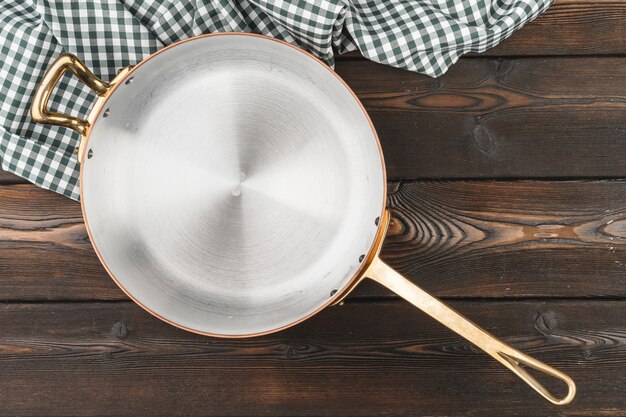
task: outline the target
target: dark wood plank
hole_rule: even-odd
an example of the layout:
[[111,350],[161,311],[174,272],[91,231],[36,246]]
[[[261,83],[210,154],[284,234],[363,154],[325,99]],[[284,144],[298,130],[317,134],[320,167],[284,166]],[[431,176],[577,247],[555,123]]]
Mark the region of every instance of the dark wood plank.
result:
[[621,70],[626,64],[626,58],[514,58],[508,59],[464,59],[440,79],[434,80],[428,77],[361,60],[338,63],[337,71],[355,91],[366,107],[379,133],[386,159],[389,177],[398,179],[419,178],[467,178],[626,177],[626,130],[622,126],[626,116],[626,74]]
[[0,167],[0,184],[13,184],[24,183],[28,183],[28,181],[13,174],[3,170]]
[[[557,0],[550,8],[536,19],[517,31],[497,46],[480,54],[469,54],[469,56],[510,56],[591,55],[613,55],[626,53],[626,0]],[[354,52],[337,56],[339,61],[358,58],[361,54]]]
[[0,186],[0,295],[1,300],[104,299],[124,299],[124,295],[109,277],[99,261],[89,241],[83,222],[79,203],[53,192],[40,189],[31,184]]
[[546,12],[494,48],[488,51],[488,54],[497,56],[506,55],[581,55],[624,54],[626,50],[626,0],[557,0]]
[[0,306],[0,411],[1,415],[53,416],[104,415],[153,416],[228,416],[330,416],[337,415],[370,416],[462,415],[467,416],[591,415],[618,416],[626,415],[626,375],[622,364],[626,361],[626,302],[455,302],[451,305],[517,347],[569,373],[578,383],[579,395],[573,404],[565,408],[553,407],[497,363],[402,301],[370,303],[347,303],[339,307],[330,308],[305,323],[277,334],[253,339],[223,340],[189,334],[156,320],[132,303],[9,304]]
[[[572,296],[626,296],[626,181],[560,182],[543,182],[525,181],[507,182],[455,181],[451,182],[404,182],[391,189],[389,204],[393,214],[393,221],[383,249],[383,257],[393,266],[419,284],[441,296],[503,297]],[[363,287],[357,294],[380,295],[379,288]]]
[[[458,297],[626,297],[626,181],[438,181],[390,183],[390,205],[393,215],[393,224],[383,250],[383,256],[394,267],[439,296]],[[79,204],[66,198],[30,185],[0,186],[0,300],[56,300],[125,299],[100,265],[89,243],[82,221]],[[355,291],[355,296],[389,296],[377,286],[364,284]]]

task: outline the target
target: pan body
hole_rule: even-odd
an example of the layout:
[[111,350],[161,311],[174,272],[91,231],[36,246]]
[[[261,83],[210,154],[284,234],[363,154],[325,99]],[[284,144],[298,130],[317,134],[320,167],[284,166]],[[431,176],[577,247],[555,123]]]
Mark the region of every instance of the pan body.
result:
[[349,88],[325,64],[296,48],[268,38],[243,34],[224,34],[194,38],[164,49],[139,64],[114,90],[100,109],[88,138],[87,155],[81,165],[81,202],[90,237],[103,264],[123,290],[150,313],[184,329],[209,335],[239,337],[268,333],[302,321],[329,304],[356,280],[378,236],[385,199],[385,170],[378,140],[367,114]]

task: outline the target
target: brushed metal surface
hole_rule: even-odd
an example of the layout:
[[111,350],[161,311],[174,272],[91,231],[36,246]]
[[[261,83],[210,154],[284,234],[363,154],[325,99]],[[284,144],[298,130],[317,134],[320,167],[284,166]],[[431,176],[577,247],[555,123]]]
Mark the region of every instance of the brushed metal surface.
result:
[[269,331],[302,319],[328,302],[331,292],[345,286],[359,269],[361,255],[368,252],[378,231],[375,222],[384,207],[384,170],[376,137],[362,108],[338,78],[312,58],[288,46],[267,39],[233,35],[195,39],[160,53],[135,70],[132,83],[121,85],[110,98],[94,126],[88,144],[92,157],[83,162],[82,184],[85,213],[98,252],[112,274],[137,301],[161,317],[191,330],[224,335],[239,335]]

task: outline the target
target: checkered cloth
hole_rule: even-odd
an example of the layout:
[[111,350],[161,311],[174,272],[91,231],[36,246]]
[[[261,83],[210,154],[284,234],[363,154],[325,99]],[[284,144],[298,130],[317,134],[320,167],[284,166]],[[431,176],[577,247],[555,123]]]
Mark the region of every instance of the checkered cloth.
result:
[[[36,124],[30,119],[29,110],[34,92],[44,72],[58,55],[65,51],[75,53],[98,76],[105,80],[111,79],[119,68],[138,62],[165,45],[199,34],[228,31],[255,32],[287,41],[311,52],[333,66],[335,51],[341,53],[358,49],[367,59],[435,77],[441,75],[462,55],[468,52],[480,52],[494,46],[545,10],[552,0],[209,0],[0,0],[0,154],[3,168],[44,187],[78,200],[78,167],[75,151],[79,138],[78,134],[65,128]],[[74,78],[65,75],[49,106],[60,112],[78,116],[87,115],[96,95]]]

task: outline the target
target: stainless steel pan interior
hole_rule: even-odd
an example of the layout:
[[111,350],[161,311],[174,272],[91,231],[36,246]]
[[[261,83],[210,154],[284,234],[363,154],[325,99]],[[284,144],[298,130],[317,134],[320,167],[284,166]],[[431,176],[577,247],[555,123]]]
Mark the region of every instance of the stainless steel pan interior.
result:
[[[194,38],[161,50],[132,69],[124,69],[110,84],[98,79],[74,56],[62,55],[47,72],[34,98],[32,114],[36,121],[70,127],[83,135],[79,155],[81,166],[81,204],[89,235],[99,256],[109,273],[129,296],[154,315],[184,329],[208,335],[232,337],[253,336],[279,330],[299,322],[346,295],[363,278],[373,279],[401,296],[496,359],[554,404],[567,404],[575,397],[575,384],[567,375],[503,343],[387,266],[378,255],[387,226],[385,168],[376,132],[356,96],[330,68],[297,48],[269,38],[244,34],[222,34]],[[86,120],[52,112],[45,107],[57,81],[69,69],[101,96]],[[524,365],[554,377],[567,384],[567,394],[557,399],[524,369]]]
[[133,70],[131,83],[122,83],[111,96],[95,122],[88,143],[90,157],[82,163],[82,199],[93,242],[112,275],[142,305],[167,320],[194,331],[230,336],[263,333],[300,321],[329,302],[331,292],[344,288],[360,267],[359,257],[371,250],[378,228],[375,219],[381,216],[385,200],[385,172],[375,133],[357,99],[325,65],[311,65],[312,58],[291,47],[263,38],[233,35],[198,39],[163,51]]

